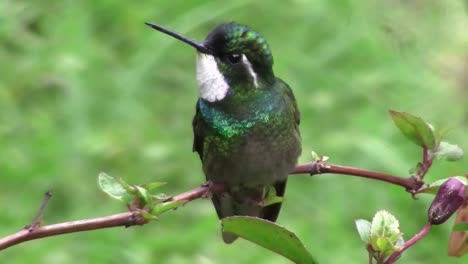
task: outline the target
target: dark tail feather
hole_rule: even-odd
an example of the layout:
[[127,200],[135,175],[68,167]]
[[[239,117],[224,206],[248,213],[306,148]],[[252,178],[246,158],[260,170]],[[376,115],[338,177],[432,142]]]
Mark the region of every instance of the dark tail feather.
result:
[[228,244],[230,244],[234,242],[238,237],[238,236],[232,233],[228,232],[226,232],[222,231],[222,237],[224,242]]
[[[281,208],[282,203],[276,203],[271,205],[270,205],[263,208],[262,218],[268,220],[274,223],[277,219]],[[286,186],[286,181],[281,181],[283,182],[277,182],[274,186],[276,190],[276,195],[279,196],[284,197],[285,190]]]
[[[259,205],[247,202],[239,202],[240,197],[233,197],[231,194],[225,193],[213,194],[212,200],[215,208],[220,219],[231,216],[237,215],[259,217],[270,221],[275,222],[278,216],[281,207],[281,203],[278,203],[263,207]],[[238,237],[238,236],[229,232],[222,231],[222,237],[224,242],[229,244],[235,241]],[[251,192],[244,190],[243,194],[249,196],[253,200],[261,201],[261,198],[257,198],[264,192],[261,190],[251,190]],[[286,181],[275,183],[276,195],[279,196],[284,196]]]

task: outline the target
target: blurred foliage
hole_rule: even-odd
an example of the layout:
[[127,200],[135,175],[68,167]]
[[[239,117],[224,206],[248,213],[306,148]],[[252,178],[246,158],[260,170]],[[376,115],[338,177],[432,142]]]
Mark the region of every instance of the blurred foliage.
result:
[[[267,39],[275,59],[275,73],[291,85],[296,95],[302,115],[303,161],[309,160],[311,150],[331,157],[330,162],[384,171],[405,176],[420,158],[420,149],[408,142],[393,125],[387,112],[388,108],[411,112],[440,127],[452,129],[447,140],[468,150],[468,22],[465,1],[410,0],[404,1],[361,0],[229,1],[89,1],[5,0],[0,2],[0,171],[1,236],[22,228],[31,220],[46,190],[53,189],[53,197],[45,212],[45,223],[100,216],[126,210],[97,189],[97,175],[101,171],[124,177],[130,183],[161,181],[170,183],[162,188],[165,192],[173,194],[198,186],[204,179],[197,156],[191,152],[192,142],[191,120],[197,95],[194,71],[194,50],[145,26],[145,21],[158,23],[196,39],[202,39],[209,30],[220,22],[233,20],[250,25]],[[0,253],[0,263],[288,263],[285,259],[241,239],[232,245],[222,244],[219,222],[209,200],[199,200],[175,211],[161,216],[158,223],[127,229],[119,228],[71,234],[21,244]],[[320,263],[364,263],[368,256],[353,226],[354,219],[369,218],[379,209],[386,209],[398,218],[405,237],[415,233],[426,220],[426,211],[432,197],[413,200],[401,188],[378,182],[351,177],[329,175],[310,178],[295,176],[290,179],[279,223],[297,234]],[[403,255],[404,263],[459,263],[464,261],[446,257],[450,224],[432,229],[428,236]],[[466,159],[455,163],[436,162],[426,177],[429,182],[468,171]]]

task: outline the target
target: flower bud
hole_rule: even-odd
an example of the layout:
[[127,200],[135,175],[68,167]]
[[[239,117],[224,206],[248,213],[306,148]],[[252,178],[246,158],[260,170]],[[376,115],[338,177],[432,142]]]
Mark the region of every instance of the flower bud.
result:
[[433,225],[438,225],[444,223],[451,215],[455,213],[458,209],[464,202],[466,198],[466,186],[459,179],[455,178],[450,178],[441,185],[436,195],[429,208],[427,213],[429,222]]

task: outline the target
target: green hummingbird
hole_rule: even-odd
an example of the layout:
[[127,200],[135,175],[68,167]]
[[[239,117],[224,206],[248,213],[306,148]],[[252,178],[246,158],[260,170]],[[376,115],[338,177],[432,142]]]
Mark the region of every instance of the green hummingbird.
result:
[[[262,205],[268,195],[275,191],[276,196],[284,197],[287,177],[294,167],[301,152],[299,127],[300,116],[292,90],[285,82],[275,76],[272,68],[273,58],[266,40],[259,34],[248,27],[234,22],[220,24],[210,31],[203,42],[198,42],[156,24],[145,23],[149,26],[193,46],[197,50],[196,63],[196,77],[199,88],[199,98],[196,104],[196,111],[193,121],[193,131],[194,135],[193,150],[199,153],[204,173],[208,181],[224,184],[227,188],[228,192],[212,194],[212,201],[220,219],[235,215],[259,217],[275,222],[279,214],[281,203],[277,203],[266,206]],[[222,238],[227,243],[231,243],[238,237],[234,234],[222,231]]]

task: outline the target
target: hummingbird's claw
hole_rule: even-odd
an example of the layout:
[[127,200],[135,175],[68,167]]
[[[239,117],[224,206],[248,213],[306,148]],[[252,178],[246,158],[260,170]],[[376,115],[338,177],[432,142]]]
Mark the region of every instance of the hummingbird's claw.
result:
[[215,184],[211,181],[209,180],[205,182],[202,184],[202,188],[203,187],[207,188],[206,192],[202,195],[202,199],[203,198],[211,199],[213,194],[212,189],[212,188],[214,185]]

